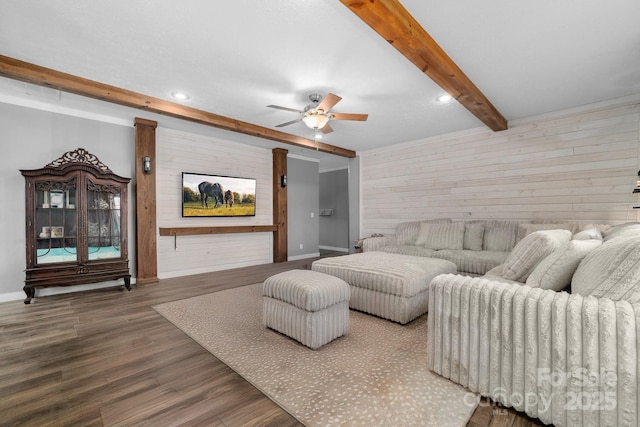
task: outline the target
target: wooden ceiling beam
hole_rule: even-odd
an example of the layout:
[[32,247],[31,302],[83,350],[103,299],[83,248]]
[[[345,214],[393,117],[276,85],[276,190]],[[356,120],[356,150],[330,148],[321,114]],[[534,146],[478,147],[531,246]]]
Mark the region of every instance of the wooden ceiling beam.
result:
[[312,140],[205,111],[98,82],[29,63],[5,56],[0,55],[0,76],[22,81],[104,101],[201,124],[265,139],[345,157],[352,158],[357,155],[354,151]]
[[347,7],[448,93],[491,129],[497,131],[507,129],[507,121],[485,96],[416,20],[397,0],[339,0]]

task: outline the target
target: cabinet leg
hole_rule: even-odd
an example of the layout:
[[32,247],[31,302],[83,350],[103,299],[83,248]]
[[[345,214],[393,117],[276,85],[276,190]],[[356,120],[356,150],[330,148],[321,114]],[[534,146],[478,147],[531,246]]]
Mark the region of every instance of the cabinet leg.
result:
[[127,277],[124,277],[125,286],[128,291],[132,290],[131,289],[130,282],[130,276],[125,276]]
[[25,304],[30,304],[31,300],[31,299],[35,297],[35,288],[25,286],[24,288],[23,286],[23,291],[24,291],[26,295],[26,299],[24,301]]

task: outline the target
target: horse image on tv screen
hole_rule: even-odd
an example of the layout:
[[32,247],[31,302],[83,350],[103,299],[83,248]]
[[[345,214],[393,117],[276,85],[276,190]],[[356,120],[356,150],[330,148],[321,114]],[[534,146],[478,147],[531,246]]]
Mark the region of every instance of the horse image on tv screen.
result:
[[219,175],[210,175],[182,172],[183,191],[182,204],[182,217],[220,217],[255,216],[256,208],[256,194],[257,180],[252,178],[244,178]]
[[209,209],[208,198],[211,197],[214,202],[214,208],[220,207],[223,203],[223,190],[222,186],[218,182],[214,183],[203,181],[198,185],[198,189],[200,194],[201,206]]

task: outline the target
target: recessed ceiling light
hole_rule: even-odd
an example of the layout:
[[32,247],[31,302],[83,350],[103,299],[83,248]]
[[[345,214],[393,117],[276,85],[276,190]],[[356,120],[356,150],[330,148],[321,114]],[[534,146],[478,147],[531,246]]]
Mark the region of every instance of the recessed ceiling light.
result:
[[190,96],[188,94],[181,92],[172,92],[171,96],[175,99],[180,100],[186,100],[190,99]]
[[321,133],[316,133],[314,137],[315,137],[316,140],[318,140],[323,138],[323,134]]
[[443,103],[451,101],[453,98],[452,96],[448,94],[444,94],[436,98],[437,101]]

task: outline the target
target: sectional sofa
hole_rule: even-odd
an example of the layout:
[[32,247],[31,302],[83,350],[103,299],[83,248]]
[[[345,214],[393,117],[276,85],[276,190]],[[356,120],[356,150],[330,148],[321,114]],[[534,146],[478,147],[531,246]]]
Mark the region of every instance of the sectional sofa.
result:
[[587,227],[575,233],[561,229],[536,231],[520,238],[501,263],[487,271],[483,277],[448,274],[437,276],[430,284],[428,328],[429,369],[501,404],[558,426],[595,425],[640,425],[640,254],[640,223],[630,223],[611,227]]
[[364,239],[363,251],[379,251],[447,259],[457,264],[459,273],[439,275],[432,280],[429,290],[428,341],[429,369],[501,404],[558,426],[593,425],[640,425],[640,266],[640,224],[605,225],[583,224],[564,221],[454,221],[438,219],[399,224],[395,235]]
[[[430,220],[407,222],[399,224],[394,235],[367,238],[362,241],[363,252],[378,251],[417,256],[445,259],[456,263],[459,274],[472,275],[483,275],[504,262],[518,241],[534,231],[550,229],[564,229],[575,232],[588,226],[564,221],[525,221],[491,220],[453,221],[449,219],[434,219]],[[598,227],[605,229],[610,226],[599,225]]]

